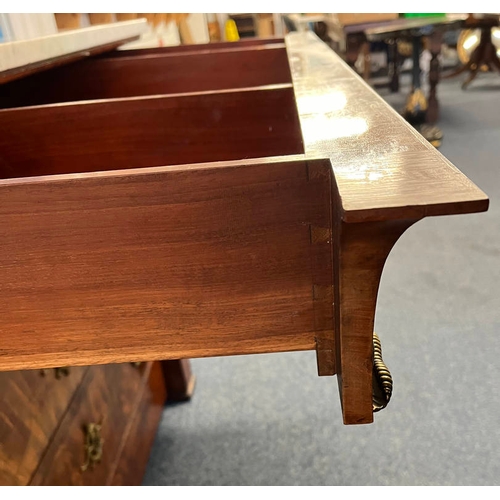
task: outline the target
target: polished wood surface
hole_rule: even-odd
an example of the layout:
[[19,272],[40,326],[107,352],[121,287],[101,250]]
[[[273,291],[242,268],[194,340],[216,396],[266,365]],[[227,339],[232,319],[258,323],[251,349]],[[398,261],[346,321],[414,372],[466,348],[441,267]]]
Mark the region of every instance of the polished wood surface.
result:
[[[101,485],[111,481],[114,474],[114,464],[118,461],[123,448],[122,442],[128,435],[133,424],[133,417],[140,403],[143,390],[151,368],[150,364],[137,368],[129,364],[120,364],[89,367],[81,385],[76,392],[72,403],[61,422],[56,434],[47,449],[30,484],[35,485]],[[101,462],[82,471],[86,458],[84,446],[85,442],[85,426],[91,423],[101,424],[102,456]],[[149,372],[144,374],[144,368]]]
[[462,26],[467,17],[467,14],[446,14],[442,16],[436,16],[409,18],[402,18],[346,25],[343,28],[347,34],[356,33],[366,33],[370,39],[379,40],[378,36],[383,36],[405,32],[409,34],[414,30],[420,30],[427,27],[442,25],[451,25],[458,29]]
[[302,142],[293,91],[290,85],[238,90],[124,99],[39,107],[0,110],[0,174],[2,178],[122,169],[146,166],[171,165],[297,154],[303,152]]
[[107,485],[120,486],[140,486],[142,482],[158,426],[164,410],[164,405],[167,395],[163,378],[163,373],[159,362],[154,362],[151,367],[150,374],[141,399],[133,416],[127,435],[123,437],[123,446],[118,459],[107,480]]
[[373,421],[372,397],[373,345],[372,338],[378,288],[385,260],[400,235],[416,221],[426,216],[478,212],[488,209],[488,197],[433,147],[391,108],[335,54],[310,33],[292,33],[286,39],[306,158],[329,158],[332,171],[332,206],[334,322],[336,358],[334,368],[322,359],[318,350],[319,375],[328,375],[337,372],[344,424],[369,423]]
[[243,48],[231,48],[211,52],[197,53],[158,53],[149,55],[114,58],[92,58],[72,64],[65,65],[52,71],[45,71],[12,83],[0,86],[0,107],[9,108],[61,102],[180,93],[243,88],[290,83],[291,78],[287,55],[284,44],[260,46],[260,50],[250,50]]
[[334,287],[335,293],[334,310],[337,353],[336,366],[344,423],[349,424],[369,423],[373,421],[372,400],[373,344],[373,332],[377,297],[380,280],[387,256],[402,233],[416,221],[404,220],[350,224],[338,221],[334,233],[334,240],[338,242],[335,248]]
[[378,221],[485,211],[489,205],[487,196],[430,144],[323,43],[310,33],[292,33],[286,38],[306,157],[329,157],[341,199],[342,219],[346,222]]
[[312,33],[290,33],[285,39],[293,83],[259,88],[49,105],[0,110],[0,172],[0,235],[5,250],[1,257],[0,303],[3,312],[0,369],[138,361],[316,349],[319,375],[338,375],[344,423],[352,424],[372,422],[372,333],[378,287],[385,259],[402,232],[424,216],[485,211],[488,206],[488,197],[416,132]]
[[[170,361],[170,371],[166,374],[160,362],[116,365],[101,367],[66,367],[63,373],[59,370],[29,370],[0,373],[2,396],[0,403],[0,485],[5,486],[36,484],[67,485],[91,484],[140,485],[166,399],[166,384],[178,384],[179,361]],[[102,423],[103,453],[101,462],[83,472],[85,436],[84,426],[89,423]],[[190,373],[189,362],[183,359],[182,370]]]
[[80,383],[87,368],[81,367],[71,367],[68,375],[56,378],[54,370],[47,370],[44,375],[40,370],[30,370],[0,373],[0,486],[25,485],[29,484],[39,462],[71,400],[74,392]]
[[[318,315],[330,314],[327,294],[313,298],[312,228],[328,228],[330,219],[330,170],[311,161],[245,161],[181,167],[169,167],[0,181],[0,234],[5,250],[1,255],[0,303],[3,311],[1,370],[71,364],[80,365],[124,361],[138,361],[308,349],[315,349],[315,336],[332,327]],[[332,249],[316,255],[316,265],[328,270]]]

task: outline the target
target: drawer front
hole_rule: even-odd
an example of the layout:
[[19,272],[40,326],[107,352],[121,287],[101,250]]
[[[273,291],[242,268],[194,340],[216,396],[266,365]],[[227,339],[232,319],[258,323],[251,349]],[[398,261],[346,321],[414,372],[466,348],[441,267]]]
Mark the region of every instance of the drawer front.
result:
[[141,485],[144,474],[167,396],[161,362],[154,362],[142,398],[135,415],[129,432],[127,436],[114,473],[109,484],[114,485],[128,486]]
[[1,397],[0,402],[0,485],[24,485],[28,484],[39,463],[43,453],[52,437],[87,369],[83,367],[72,367],[67,374],[60,370],[36,370],[9,372],[0,372]]
[[[127,364],[95,366],[90,367],[40,465],[31,484],[36,485],[102,485],[106,483],[120,453],[122,442],[141,397],[141,393],[144,383],[145,370],[149,369],[149,364],[143,364],[138,367]],[[87,452],[101,457],[98,463],[89,462]],[[99,428],[93,427],[90,441],[87,430],[90,424],[96,424]],[[86,450],[86,444],[91,446]]]

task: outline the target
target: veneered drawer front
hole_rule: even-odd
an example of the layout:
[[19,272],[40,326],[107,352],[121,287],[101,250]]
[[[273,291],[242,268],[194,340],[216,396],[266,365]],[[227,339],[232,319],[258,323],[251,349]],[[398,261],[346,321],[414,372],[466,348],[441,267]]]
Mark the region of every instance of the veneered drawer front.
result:
[[[94,366],[90,367],[74,399],[44,457],[32,481],[32,485],[100,485],[105,484],[121,449],[121,443],[141,396],[145,364],[138,368],[129,363],[125,364]],[[99,437],[102,454],[100,463],[89,464],[85,471],[81,469],[87,461],[87,455],[85,449],[86,436],[85,429],[89,424],[97,424],[101,426]]]
[[108,483],[112,485],[132,486],[141,484],[162,413],[167,395],[161,362],[154,362],[151,367],[151,371],[139,405],[135,414],[132,424],[123,444],[123,449],[118,460],[115,472]]
[[[67,375],[51,370],[31,370],[0,373],[0,485],[24,485],[28,484],[48,444],[67,408],[87,368],[81,367],[71,367]],[[55,374],[60,374],[58,379]]]

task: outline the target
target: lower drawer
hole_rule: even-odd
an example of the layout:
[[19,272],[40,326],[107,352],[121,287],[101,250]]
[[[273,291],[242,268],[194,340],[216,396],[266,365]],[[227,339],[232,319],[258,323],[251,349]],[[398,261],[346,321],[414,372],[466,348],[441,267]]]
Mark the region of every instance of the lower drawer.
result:
[[87,369],[83,367],[71,367],[68,372],[64,370],[35,370],[8,372],[0,372],[0,485],[25,485],[29,483],[68,406]]
[[143,393],[142,399],[134,416],[130,431],[127,436],[114,473],[109,484],[114,485],[129,486],[140,485],[142,481],[163,409],[167,394],[161,363],[153,362],[148,382]]
[[111,479],[123,447],[123,442],[130,429],[148,379],[152,364],[144,363],[137,367],[129,363],[89,367],[87,372],[75,396],[43,458],[32,480],[31,485],[106,485]]

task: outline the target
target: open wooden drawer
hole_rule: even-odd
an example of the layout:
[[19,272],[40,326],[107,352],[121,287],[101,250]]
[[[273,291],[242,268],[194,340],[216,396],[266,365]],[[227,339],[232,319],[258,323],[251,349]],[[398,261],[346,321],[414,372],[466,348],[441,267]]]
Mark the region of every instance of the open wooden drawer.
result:
[[337,374],[345,424],[372,422],[374,391],[385,389],[373,379],[374,350],[373,329],[377,291],[384,262],[396,240],[410,226],[422,217],[484,211],[488,206],[488,197],[406,123],[312,33],[291,33],[281,40],[111,53],[41,72],[0,86],[0,236],[3,250],[0,255],[0,370],[304,350],[316,350],[319,375]]

